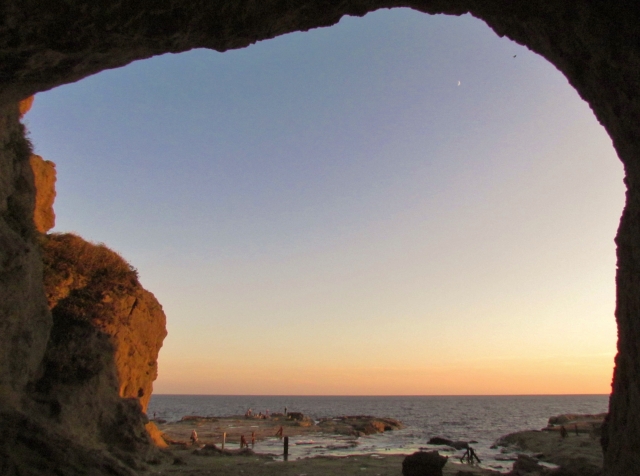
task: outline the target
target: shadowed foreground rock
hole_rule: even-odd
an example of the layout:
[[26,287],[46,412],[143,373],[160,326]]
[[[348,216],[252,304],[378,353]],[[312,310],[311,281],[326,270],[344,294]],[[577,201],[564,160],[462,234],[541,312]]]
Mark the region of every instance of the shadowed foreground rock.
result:
[[417,452],[408,456],[403,460],[402,467],[402,472],[403,476],[443,476],[443,468],[447,462],[447,457],[442,456],[436,451],[432,451],[430,452]]

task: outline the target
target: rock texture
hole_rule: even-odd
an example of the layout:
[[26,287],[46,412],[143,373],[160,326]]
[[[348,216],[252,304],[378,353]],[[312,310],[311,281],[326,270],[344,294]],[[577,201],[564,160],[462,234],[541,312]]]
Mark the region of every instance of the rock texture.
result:
[[35,206],[33,219],[36,229],[41,233],[45,233],[55,226],[55,215],[53,207],[56,194],[55,186],[56,178],[56,173],[55,164],[50,161],[46,161],[41,157],[37,155],[31,155],[29,160],[34,178],[34,184],[36,188]]
[[144,413],[151,395],[153,382],[157,377],[157,360],[159,351],[166,336],[166,318],[161,306],[151,293],[142,288],[138,280],[136,271],[117,254],[103,245],[92,244],[73,234],[53,234],[41,237],[45,265],[44,274],[45,291],[55,322],[59,317],[88,323],[102,335],[107,336],[111,346],[117,377],[118,395],[123,398],[137,398]]
[[[495,443],[496,447],[503,447],[503,452],[517,452],[526,451],[530,456],[535,454],[537,460],[558,465],[564,472],[559,474],[571,474],[576,468],[580,468],[582,472],[574,473],[578,476],[596,475],[602,473],[603,461],[602,451],[598,441],[591,435],[584,433],[575,434],[570,427],[566,437],[562,438],[558,431],[537,431],[527,430],[503,436]],[[526,461],[522,460],[520,465],[513,467],[523,473],[527,466]]]
[[42,360],[51,322],[42,293],[41,266],[32,223],[34,193],[33,178],[27,163],[30,153],[18,121],[18,101],[61,84],[70,83],[100,71],[159,54],[203,47],[224,51],[293,31],[336,24],[343,15],[361,15],[379,8],[406,6],[426,13],[471,14],[485,21],[494,31],[532,49],[555,65],[589,105],[609,134],[626,171],[627,201],[617,237],[617,321],[619,338],[609,416],[603,438],[605,450],[605,474],[612,476],[636,475],[640,461],[640,278],[640,94],[640,2],[588,0],[346,0],[334,3],[323,0],[263,0],[259,2],[194,0],[185,3],[172,0],[141,0],[133,3],[120,0],[69,0],[64,2],[4,1],[0,21],[0,266],[0,409],[20,409],[27,385]]
[[[11,415],[13,419],[24,419],[37,428],[50,426],[62,441],[71,441],[79,453],[95,451],[98,459],[106,460],[104,474],[128,474],[129,469],[138,469],[141,460],[154,457],[149,437],[159,437],[154,425],[149,423],[144,414],[157,373],[157,356],[166,333],[164,312],[153,295],[141,287],[135,270],[118,255],[104,246],[92,244],[72,234],[39,235],[44,265],[44,291],[54,320],[39,370],[26,389],[27,402],[22,406],[29,416]],[[29,473],[28,461],[19,458],[24,452],[18,445],[25,439],[23,435],[0,452],[7,470],[18,474]],[[61,460],[46,453],[44,468],[55,474],[84,474],[92,465],[82,468],[82,457],[78,467],[66,465],[56,469]],[[55,447],[63,444],[55,440],[51,445]]]
[[35,191],[29,159],[31,155],[30,147],[24,136],[24,130],[18,119],[20,114],[16,104],[0,108],[0,410],[20,410],[27,383],[34,377],[43,359],[52,322],[52,318],[47,306],[42,279],[42,261],[33,223],[33,212],[35,204]]

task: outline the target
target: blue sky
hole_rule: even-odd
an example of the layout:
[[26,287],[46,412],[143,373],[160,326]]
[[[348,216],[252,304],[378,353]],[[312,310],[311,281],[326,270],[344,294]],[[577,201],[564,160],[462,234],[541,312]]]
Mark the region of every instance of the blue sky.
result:
[[[347,17],[334,27],[291,34],[224,54],[202,50],[144,60],[38,95],[32,111],[25,118],[37,153],[58,165],[57,231],[73,231],[90,240],[106,243],[138,268],[143,284],[157,296],[167,313],[169,335],[162,350],[157,393],[348,394],[583,393],[608,392],[615,349],[614,237],[624,201],[623,172],[610,140],[587,106],[552,65],[523,47],[496,35],[483,23],[471,17],[430,16],[405,9],[377,11],[362,18]],[[461,372],[480,375],[462,384],[453,377]]]

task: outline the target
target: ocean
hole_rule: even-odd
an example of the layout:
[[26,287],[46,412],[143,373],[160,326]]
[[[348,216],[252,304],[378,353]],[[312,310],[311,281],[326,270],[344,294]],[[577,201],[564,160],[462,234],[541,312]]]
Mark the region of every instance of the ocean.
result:
[[[393,418],[401,421],[406,427],[402,430],[358,438],[356,447],[346,442],[344,437],[307,439],[302,441],[291,440],[290,458],[301,458],[322,455],[389,454],[409,454],[420,449],[432,449],[426,442],[432,437],[438,436],[454,440],[475,441],[471,444],[483,462],[482,466],[505,471],[512,466],[507,460],[513,456],[490,448],[497,439],[506,434],[524,430],[537,430],[546,426],[549,417],[565,413],[593,414],[607,412],[609,395],[487,396],[216,396],[194,395],[153,395],[149,404],[148,415],[174,422],[187,415],[214,416],[243,415],[249,407],[255,412],[283,412],[286,406],[288,411],[301,412],[313,418],[332,417],[348,415],[368,415]],[[281,454],[281,442],[275,439],[257,443],[255,452]],[[462,451],[443,453],[451,457],[461,457]],[[432,447],[441,451],[443,447]]]

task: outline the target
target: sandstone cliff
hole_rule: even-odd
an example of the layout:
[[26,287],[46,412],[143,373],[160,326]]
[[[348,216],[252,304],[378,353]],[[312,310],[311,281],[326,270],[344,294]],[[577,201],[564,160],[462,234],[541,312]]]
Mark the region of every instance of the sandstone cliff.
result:
[[[104,338],[110,347],[104,352],[110,352],[115,368],[115,383],[118,397],[137,399],[145,413],[151,395],[153,382],[157,376],[157,357],[166,333],[166,319],[161,306],[151,293],[142,288],[138,280],[136,270],[114,252],[103,245],[90,243],[73,234],[52,234],[41,237],[44,263],[44,284],[48,303],[52,311],[54,322],[54,334],[57,327],[71,325],[75,329],[87,325]],[[52,357],[57,364],[62,360],[69,359],[75,362],[87,358],[86,350],[70,335],[65,344],[71,354]],[[164,441],[156,439],[157,444],[163,445]],[[154,431],[150,426],[149,432],[153,437]],[[51,357],[49,350],[46,357]]]
[[[150,439],[150,434],[163,443],[144,413],[157,372],[156,362],[158,351],[166,334],[162,309],[153,296],[140,286],[135,270],[117,255],[103,246],[91,244],[74,235],[44,235],[55,224],[52,206],[55,195],[55,165],[32,154],[30,145],[18,120],[31,106],[32,100],[0,110],[0,231],[0,440],[0,472],[3,476],[48,475],[132,475],[148,461],[157,459],[158,454]],[[43,285],[43,257],[47,260],[44,272],[47,290]]]
[[[157,377],[157,359],[159,350],[166,335],[166,319],[161,306],[151,293],[142,288],[138,281],[136,271],[118,255],[104,246],[91,244],[76,235],[66,234],[43,235],[55,225],[54,205],[56,174],[55,164],[37,155],[31,155],[29,161],[33,174],[36,193],[33,219],[36,230],[43,234],[41,241],[45,264],[44,277],[47,300],[54,317],[54,327],[60,316],[87,322],[108,336],[113,348],[113,356],[117,374],[118,395],[123,398],[138,398],[145,414],[152,391],[152,383]],[[20,103],[20,114],[24,115],[32,107],[34,97]],[[148,427],[150,434],[156,433],[153,428]]]

